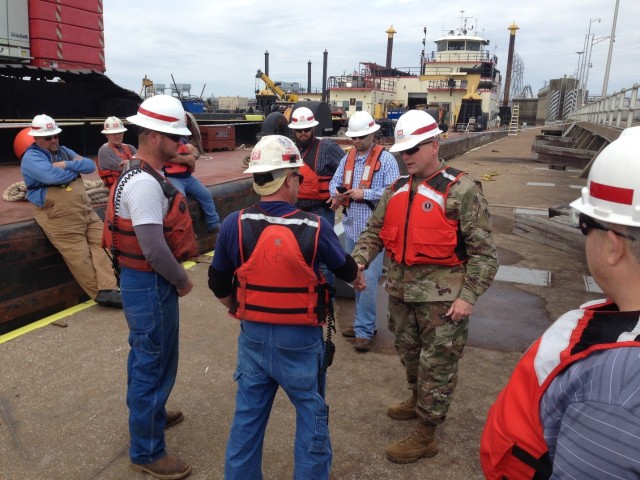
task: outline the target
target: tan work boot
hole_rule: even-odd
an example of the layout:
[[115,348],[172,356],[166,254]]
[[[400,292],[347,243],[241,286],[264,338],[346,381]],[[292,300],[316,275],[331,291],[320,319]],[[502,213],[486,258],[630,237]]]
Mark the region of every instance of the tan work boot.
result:
[[191,472],[191,467],[174,455],[166,453],[167,454],[154,462],[149,464],[137,464],[131,463],[131,469],[140,473],[146,473],[157,479],[164,480],[178,480],[187,477]]
[[417,417],[416,409],[417,403],[417,390],[413,389],[412,392],[412,397],[404,402],[391,404],[388,408],[387,415],[391,418],[395,420],[409,420]]
[[413,433],[407,438],[392,444],[385,450],[388,459],[393,462],[403,464],[412,463],[422,458],[435,456],[438,452],[437,444],[435,436],[436,426],[421,422]]

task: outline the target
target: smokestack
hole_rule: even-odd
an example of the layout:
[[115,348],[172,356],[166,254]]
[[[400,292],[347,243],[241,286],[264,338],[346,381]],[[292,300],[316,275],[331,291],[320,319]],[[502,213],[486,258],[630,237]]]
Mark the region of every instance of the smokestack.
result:
[[267,51],[265,51],[265,70],[264,72],[267,77],[269,76],[269,52]]
[[311,62],[309,59],[308,64],[308,80],[307,93],[310,94],[311,92]]
[[512,67],[516,32],[519,28],[514,22],[507,28],[510,32],[509,47],[508,54],[506,75],[504,96],[503,99],[503,105],[504,107],[508,106],[509,101]]
[[389,29],[386,32],[388,36],[387,50],[386,59],[386,68],[390,70],[392,62],[393,38],[394,34],[397,33],[395,29],[394,30],[392,24]]
[[323,74],[322,95],[322,99],[323,103],[328,101],[327,96],[326,86],[327,82],[327,63],[328,53],[326,49],[323,53]]

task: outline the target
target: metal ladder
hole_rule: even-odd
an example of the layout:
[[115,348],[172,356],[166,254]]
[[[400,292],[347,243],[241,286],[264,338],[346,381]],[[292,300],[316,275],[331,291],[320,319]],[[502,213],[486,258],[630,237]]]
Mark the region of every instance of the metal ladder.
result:
[[519,104],[514,102],[512,109],[511,117],[509,125],[508,136],[517,136],[518,132],[519,118]]

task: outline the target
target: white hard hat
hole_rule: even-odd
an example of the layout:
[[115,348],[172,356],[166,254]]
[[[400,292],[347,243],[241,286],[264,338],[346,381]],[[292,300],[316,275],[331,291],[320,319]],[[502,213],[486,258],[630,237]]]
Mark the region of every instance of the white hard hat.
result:
[[305,107],[300,107],[295,109],[292,115],[291,122],[288,126],[292,129],[305,129],[315,127],[320,123],[315,119],[313,112],[309,108]]
[[279,135],[269,135],[261,138],[259,142],[256,144],[251,153],[249,167],[242,173],[260,173],[289,168],[300,168],[304,164],[302,160],[298,149],[295,144],[290,138]]
[[371,115],[364,111],[358,111],[351,116],[348,123],[348,129],[345,135],[349,137],[356,137],[365,136],[375,132],[380,129],[380,125],[376,123]]
[[120,119],[114,116],[111,116],[106,119],[103,126],[105,128],[100,132],[103,134],[111,134],[122,133],[127,131]]
[[44,114],[42,114],[34,117],[31,124],[31,129],[28,133],[28,135],[36,137],[48,136],[55,135],[59,134],[62,130],[57,126],[55,120],[49,116]]
[[640,153],[640,127],[631,127],[624,130],[617,139],[604,148],[594,161],[590,169],[587,186],[582,189],[580,198],[569,204],[575,209],[595,219],[611,223],[636,227],[640,227]]
[[133,124],[152,130],[161,132],[186,136],[192,135],[190,131],[186,126],[186,115],[183,107],[181,103],[177,98],[166,95],[156,95],[147,99],[139,106],[137,114],[126,119]]
[[442,132],[438,127],[436,120],[426,112],[422,110],[410,110],[402,115],[398,120],[394,130],[395,142],[393,146],[388,150],[391,152],[400,152],[411,148],[429,138],[434,137]]

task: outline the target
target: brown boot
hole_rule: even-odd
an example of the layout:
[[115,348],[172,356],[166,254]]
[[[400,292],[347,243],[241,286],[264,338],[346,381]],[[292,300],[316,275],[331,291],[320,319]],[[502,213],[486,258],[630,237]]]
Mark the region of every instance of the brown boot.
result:
[[182,411],[178,410],[166,410],[166,423],[164,429],[168,429],[182,422],[184,418]]
[[438,452],[437,444],[435,436],[436,426],[421,422],[413,433],[407,438],[392,444],[385,450],[388,459],[393,462],[403,464],[415,462],[421,458],[430,457],[435,456]]
[[409,420],[417,417],[416,409],[417,401],[417,390],[413,389],[412,392],[412,397],[404,402],[392,404],[388,407],[387,413],[389,417],[395,420]]
[[137,464],[131,463],[131,469],[140,473],[146,473],[157,479],[164,480],[178,480],[187,477],[191,472],[191,467],[174,455],[166,453],[167,454],[154,462],[149,464]]

